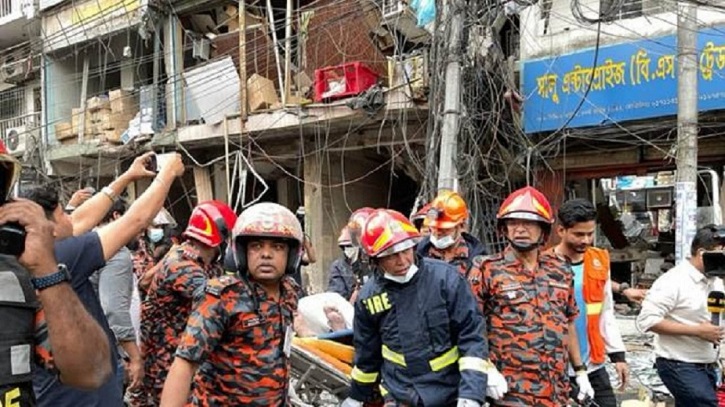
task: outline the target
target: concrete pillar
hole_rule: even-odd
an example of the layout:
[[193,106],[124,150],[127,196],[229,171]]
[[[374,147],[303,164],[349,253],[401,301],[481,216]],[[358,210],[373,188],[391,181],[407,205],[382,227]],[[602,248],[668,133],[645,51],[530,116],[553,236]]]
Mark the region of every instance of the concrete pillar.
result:
[[172,14],[164,21],[164,49],[169,51],[164,51],[164,59],[167,77],[168,76],[166,93],[167,97],[167,123],[171,128],[175,128],[177,124],[185,122],[185,102],[183,83],[181,76],[183,69],[183,32],[181,23],[178,18]]
[[[303,273],[306,283],[306,288],[309,293],[323,292],[327,286],[330,265],[340,254],[337,244],[337,238],[341,229],[346,223],[351,212],[363,206],[382,207],[386,205],[389,182],[388,167],[374,172],[379,163],[364,160],[362,150],[341,155],[337,153],[315,154],[307,156],[304,163],[304,203],[306,214],[306,230],[316,250],[317,263],[306,268]],[[318,148],[311,144],[306,150],[311,151]],[[343,167],[345,171],[344,177],[342,171]]]
[[225,163],[221,162],[213,164],[213,183],[214,199],[230,204],[228,201],[226,181]]
[[137,67],[134,62],[134,59],[127,58],[122,62],[121,69],[121,89],[126,90],[133,90],[135,85],[134,81],[135,75],[135,70]]
[[295,188],[295,180],[291,178],[287,177],[288,178],[282,178],[277,180],[276,184],[278,201],[279,204],[291,209],[291,210],[295,211],[300,204],[297,195]]

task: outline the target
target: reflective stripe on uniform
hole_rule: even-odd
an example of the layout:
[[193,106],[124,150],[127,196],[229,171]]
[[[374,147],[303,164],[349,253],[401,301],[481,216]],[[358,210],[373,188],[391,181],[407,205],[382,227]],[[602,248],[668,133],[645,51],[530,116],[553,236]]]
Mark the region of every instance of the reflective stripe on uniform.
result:
[[389,392],[381,384],[379,387],[381,394],[381,396],[385,397]]
[[378,378],[378,372],[370,373],[366,373],[361,370],[356,366],[354,366],[350,374],[352,379],[358,382],[365,384],[370,384],[374,383]]
[[405,357],[401,354],[393,351],[388,347],[386,345],[382,345],[382,357],[387,360],[400,366],[406,367]]
[[448,366],[449,366],[456,362],[459,358],[459,354],[457,346],[455,346],[440,356],[435,358],[430,361],[430,366],[432,371],[436,372],[441,370]]
[[[485,373],[488,367],[486,362],[484,359],[476,357],[462,357],[458,360],[459,366],[459,370],[463,371],[464,370],[472,370],[480,372]],[[487,364],[490,365],[490,362]]]
[[600,303],[587,303],[586,306],[586,314],[589,315],[597,315],[601,314],[603,303],[599,302]]

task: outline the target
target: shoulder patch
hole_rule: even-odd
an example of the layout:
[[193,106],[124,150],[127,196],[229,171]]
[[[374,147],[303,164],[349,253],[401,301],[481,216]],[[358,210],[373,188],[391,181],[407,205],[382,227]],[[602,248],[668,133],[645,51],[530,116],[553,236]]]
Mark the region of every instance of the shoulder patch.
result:
[[208,281],[205,288],[205,292],[218,297],[222,294],[225,289],[238,283],[241,281],[239,278],[234,275],[227,274],[220,277],[209,280]]

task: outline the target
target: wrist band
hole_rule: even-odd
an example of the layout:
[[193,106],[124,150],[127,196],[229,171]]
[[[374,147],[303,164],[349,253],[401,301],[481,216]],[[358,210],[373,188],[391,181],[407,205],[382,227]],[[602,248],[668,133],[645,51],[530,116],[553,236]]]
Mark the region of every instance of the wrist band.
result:
[[117,202],[118,198],[115,194],[112,188],[111,188],[107,186],[102,188],[101,192],[109,198],[112,202],[113,203]]

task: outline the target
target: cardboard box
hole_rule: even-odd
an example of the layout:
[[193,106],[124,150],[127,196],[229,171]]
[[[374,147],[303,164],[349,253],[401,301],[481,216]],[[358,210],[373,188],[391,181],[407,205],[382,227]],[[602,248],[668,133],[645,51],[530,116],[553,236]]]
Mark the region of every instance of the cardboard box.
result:
[[75,138],[72,129],[72,124],[67,122],[60,122],[55,124],[54,129],[55,127],[55,136],[58,141],[61,141],[72,138]]
[[121,144],[122,142],[121,138],[125,130],[105,130],[100,136],[101,142],[113,144]]
[[262,76],[255,73],[247,81],[247,91],[249,111],[252,112],[263,109],[266,109],[279,102],[278,96],[274,86],[274,82]]
[[129,113],[138,111],[137,95],[133,92],[120,89],[109,91],[110,110],[114,113]]
[[110,102],[107,96],[103,95],[99,96],[95,96],[86,100],[86,109],[91,112],[104,109],[110,109]]
[[72,130],[73,134],[77,135],[80,133],[81,129],[81,125],[83,118],[83,110],[79,108],[73,108],[72,111],[71,118]]

